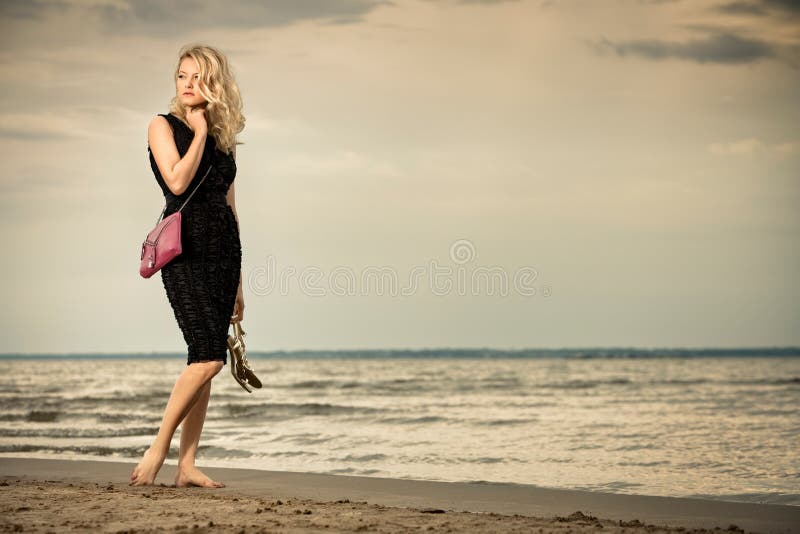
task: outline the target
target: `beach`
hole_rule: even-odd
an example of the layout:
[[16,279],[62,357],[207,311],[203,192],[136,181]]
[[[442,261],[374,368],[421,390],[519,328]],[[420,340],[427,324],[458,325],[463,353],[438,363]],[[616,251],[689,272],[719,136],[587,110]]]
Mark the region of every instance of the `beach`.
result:
[[202,468],[210,476],[227,484],[222,489],[176,488],[172,484],[176,466],[165,463],[152,487],[129,487],[128,476],[135,463],[124,462],[1,457],[0,462],[0,532],[150,532],[188,529],[194,532],[406,532],[411,531],[452,532],[679,532],[708,531],[786,533],[800,532],[800,507],[795,506],[553,489],[512,483],[464,483],[229,468]]
[[0,360],[0,508],[0,532],[153,532],[184,529],[214,532],[414,531],[471,532],[684,532],[696,530],[788,534],[799,531],[800,517],[796,446],[800,361],[796,358],[667,358],[659,359],[593,358],[498,359],[438,358],[423,360],[383,358],[254,358],[266,387],[249,396],[226,374],[215,380],[198,455],[198,467],[227,488],[173,488],[179,430],[154,487],[128,487],[129,475],[156,432],[175,376],[184,362],[170,358],[110,358],[102,359]]

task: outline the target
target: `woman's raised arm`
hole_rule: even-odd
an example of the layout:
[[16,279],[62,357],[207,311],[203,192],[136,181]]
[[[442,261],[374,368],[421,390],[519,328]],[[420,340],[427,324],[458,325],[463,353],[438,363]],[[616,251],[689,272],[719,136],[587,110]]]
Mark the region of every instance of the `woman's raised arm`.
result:
[[175,144],[171,127],[168,122],[163,116],[158,115],[151,120],[148,129],[148,141],[150,149],[165,183],[173,194],[180,195],[186,190],[198,168],[203,154],[207,132],[196,131],[193,140],[185,155],[181,158]]

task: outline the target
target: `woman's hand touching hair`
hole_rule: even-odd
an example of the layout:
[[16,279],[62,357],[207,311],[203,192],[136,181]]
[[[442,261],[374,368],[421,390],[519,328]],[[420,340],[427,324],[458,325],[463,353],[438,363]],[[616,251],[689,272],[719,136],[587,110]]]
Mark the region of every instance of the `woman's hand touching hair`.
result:
[[186,118],[193,131],[197,134],[198,133],[207,134],[208,130],[207,121],[205,115],[205,107],[197,106],[187,109],[186,114]]

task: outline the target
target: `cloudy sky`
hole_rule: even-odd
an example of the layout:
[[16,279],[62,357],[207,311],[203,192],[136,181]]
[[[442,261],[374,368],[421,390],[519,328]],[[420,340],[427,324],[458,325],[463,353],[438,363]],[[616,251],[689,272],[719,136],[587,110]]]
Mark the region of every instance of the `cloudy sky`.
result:
[[146,280],[137,274],[141,242],[164,206],[147,158],[147,125],[154,114],[167,112],[179,47],[193,41],[218,47],[229,56],[243,96],[246,125],[238,152],[237,203],[243,246],[248,350],[462,347],[716,347],[800,345],[799,235],[800,231],[800,4],[793,0],[621,0],[415,1],[321,0],[201,2],[37,0],[0,2],[2,89],[0,116],[0,229],[3,239],[1,352],[77,352],[184,351],[185,347],[158,275]]

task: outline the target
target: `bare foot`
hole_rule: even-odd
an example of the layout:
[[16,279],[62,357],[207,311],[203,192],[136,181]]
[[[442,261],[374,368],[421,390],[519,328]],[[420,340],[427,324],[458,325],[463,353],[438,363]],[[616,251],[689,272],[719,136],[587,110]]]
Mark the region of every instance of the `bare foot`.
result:
[[157,474],[163,463],[165,457],[159,457],[157,453],[148,448],[145,452],[141,461],[133,470],[130,477],[131,481],[128,485],[153,485]]
[[179,466],[175,479],[175,483],[176,487],[183,487],[196,486],[214,488],[218,488],[225,487],[225,483],[214,481],[194,466],[184,467]]

